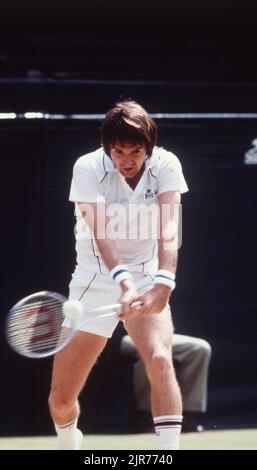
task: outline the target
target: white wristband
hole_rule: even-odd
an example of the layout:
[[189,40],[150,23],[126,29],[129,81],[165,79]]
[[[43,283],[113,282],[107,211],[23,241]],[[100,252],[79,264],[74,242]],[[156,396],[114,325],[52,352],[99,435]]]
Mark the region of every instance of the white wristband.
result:
[[117,266],[113,268],[110,272],[114,281],[119,284],[120,282],[124,280],[129,280],[133,278],[128,270],[126,265],[117,265]]
[[176,285],[175,280],[176,277],[175,274],[167,270],[158,270],[156,274],[155,273],[154,284],[161,284],[166,286],[173,290],[174,290]]

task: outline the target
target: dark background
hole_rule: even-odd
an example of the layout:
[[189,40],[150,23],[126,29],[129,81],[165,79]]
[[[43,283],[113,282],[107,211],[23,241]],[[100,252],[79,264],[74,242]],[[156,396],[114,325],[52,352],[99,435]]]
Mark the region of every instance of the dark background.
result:
[[[254,2],[167,2],[160,0],[156,2],[117,2],[113,1],[61,2],[2,2],[0,18],[0,112],[17,112],[18,120],[0,120],[1,164],[1,315],[2,319],[1,338],[2,381],[0,415],[0,434],[48,433],[52,431],[47,409],[47,398],[50,378],[51,360],[33,361],[19,357],[7,347],[3,333],[5,313],[20,297],[41,289],[55,290],[67,294],[67,285],[74,266],[73,208],[68,199],[72,167],[77,157],[95,148],[99,143],[99,120],[81,121],[70,119],[73,113],[103,113],[121,97],[133,97],[152,113],[257,113],[256,26]],[[159,143],[175,152],[181,160],[190,191],[183,199],[183,243],[180,252],[177,287],[172,304],[175,325],[178,332],[200,336],[209,340],[213,348],[209,385],[208,423],[210,427],[250,426],[257,423],[256,338],[257,329],[256,262],[257,166],[244,164],[244,156],[257,136],[257,119],[230,118],[200,119],[195,117],[159,120]],[[81,419],[87,429],[93,432],[127,432],[134,405],[132,391],[132,364],[118,354],[119,334],[100,360],[81,399],[83,411]],[[27,111],[38,111],[55,114],[65,114],[66,118],[57,120],[27,120],[22,114]]]

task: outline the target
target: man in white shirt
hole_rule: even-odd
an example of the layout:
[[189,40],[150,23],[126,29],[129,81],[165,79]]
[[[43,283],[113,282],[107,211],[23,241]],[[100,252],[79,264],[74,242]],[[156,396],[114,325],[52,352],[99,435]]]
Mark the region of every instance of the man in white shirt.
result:
[[[175,275],[177,263],[177,253],[180,237],[178,218],[178,209],[180,205],[180,194],[188,190],[179,161],[175,155],[157,147],[157,126],[147,112],[138,104],[132,101],[125,101],[118,104],[107,113],[102,125],[102,148],[79,158],[75,164],[69,199],[75,203],[77,264],[70,284],[70,298],[80,300],[86,310],[117,302],[122,303],[123,311],[119,318],[105,318],[100,321],[92,315],[92,321],[80,329],[67,347],[57,354],[54,361],[51,391],[49,401],[51,415],[57,432],[59,449],[79,449],[83,437],[77,427],[79,412],[78,396],[95,362],[115,328],[119,320],[123,320],[127,331],[133,340],[143,360],[151,386],[151,406],[159,449],[178,449],[182,418],[181,396],[174,372],[171,356],[173,326],[168,302],[175,285]],[[69,328],[71,323],[66,319],[64,325]]]

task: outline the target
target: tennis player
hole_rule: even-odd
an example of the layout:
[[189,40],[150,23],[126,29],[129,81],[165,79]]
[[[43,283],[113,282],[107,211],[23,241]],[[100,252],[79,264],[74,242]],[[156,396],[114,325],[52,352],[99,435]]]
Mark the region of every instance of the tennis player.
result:
[[[68,346],[56,354],[54,361],[51,391],[49,401],[51,415],[56,429],[59,449],[79,449],[82,444],[82,434],[77,427],[79,412],[78,397],[97,358],[111,336],[119,320],[123,320],[128,333],[133,340],[144,362],[151,387],[151,407],[159,449],[178,449],[182,418],[181,396],[175,375],[171,357],[173,327],[169,305],[169,299],[175,287],[175,276],[177,264],[177,251],[180,242],[178,216],[181,194],[188,190],[178,158],[174,154],[156,146],[157,142],[157,126],[146,111],[135,102],[129,100],[119,103],[107,113],[101,127],[102,147],[79,158],[75,163],[69,199],[75,203],[76,225],[76,243],[77,261],[70,285],[70,299],[80,299],[86,310],[117,302],[122,302],[123,310],[120,318],[109,318],[99,321],[97,319],[78,331]],[[64,326],[70,326],[67,319]]]

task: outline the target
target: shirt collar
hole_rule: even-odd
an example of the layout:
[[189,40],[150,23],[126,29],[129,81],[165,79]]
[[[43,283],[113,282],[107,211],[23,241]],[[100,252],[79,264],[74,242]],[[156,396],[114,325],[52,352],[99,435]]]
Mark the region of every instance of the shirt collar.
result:
[[148,169],[155,167],[157,164],[159,159],[157,154],[154,149],[152,154],[150,158],[146,160],[146,164],[145,162],[146,168],[150,168]]
[[117,170],[112,161],[110,157],[104,152],[103,153],[103,162],[104,170],[109,172],[113,172],[117,171]]

